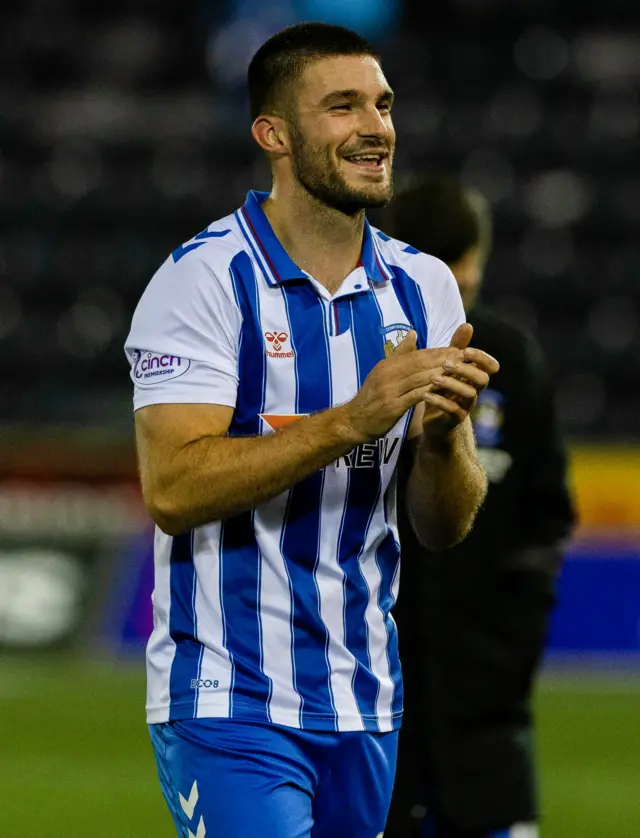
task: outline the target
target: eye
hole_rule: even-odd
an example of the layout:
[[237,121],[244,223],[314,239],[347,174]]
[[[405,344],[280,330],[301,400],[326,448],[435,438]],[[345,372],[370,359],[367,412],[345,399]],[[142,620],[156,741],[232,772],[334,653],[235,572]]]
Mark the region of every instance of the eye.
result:
[[385,103],[380,103],[378,104],[378,108],[379,110],[387,113],[391,111],[391,103],[387,102],[383,102]]
[[332,112],[333,111],[348,111],[352,110],[352,105],[348,103],[345,103],[337,105],[331,107]]

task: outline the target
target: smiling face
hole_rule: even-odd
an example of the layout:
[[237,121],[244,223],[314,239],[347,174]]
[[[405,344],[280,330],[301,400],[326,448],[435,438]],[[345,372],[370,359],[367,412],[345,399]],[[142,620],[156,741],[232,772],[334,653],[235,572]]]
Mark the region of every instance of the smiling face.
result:
[[377,61],[371,56],[341,56],[316,60],[307,66],[295,88],[294,99],[287,124],[290,141],[290,161],[295,178],[310,194],[327,205],[347,213],[353,213],[364,208],[384,206],[392,196],[392,164],[395,145],[395,133],[391,117],[393,94]]

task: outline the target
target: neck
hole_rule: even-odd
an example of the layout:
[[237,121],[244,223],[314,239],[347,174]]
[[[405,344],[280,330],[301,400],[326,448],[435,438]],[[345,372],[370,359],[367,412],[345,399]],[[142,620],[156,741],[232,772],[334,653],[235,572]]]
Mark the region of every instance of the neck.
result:
[[344,280],[357,266],[361,254],[365,215],[363,209],[350,216],[328,206],[312,196],[300,186],[290,188],[274,183],[270,196],[263,204],[262,208],[276,235],[288,254],[295,263],[319,282],[332,294],[336,292]]

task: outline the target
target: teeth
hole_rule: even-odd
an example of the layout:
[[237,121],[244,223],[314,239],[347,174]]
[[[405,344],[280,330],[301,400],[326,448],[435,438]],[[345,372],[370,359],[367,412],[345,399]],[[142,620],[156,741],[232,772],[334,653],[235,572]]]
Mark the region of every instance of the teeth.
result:
[[351,160],[360,161],[370,161],[379,162],[381,158],[379,155],[361,155],[350,158]]

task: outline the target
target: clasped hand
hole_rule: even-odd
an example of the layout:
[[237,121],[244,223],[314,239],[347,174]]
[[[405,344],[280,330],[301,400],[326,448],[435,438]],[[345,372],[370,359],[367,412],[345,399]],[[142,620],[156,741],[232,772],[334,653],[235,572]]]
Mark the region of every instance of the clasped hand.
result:
[[449,431],[464,421],[472,411],[480,394],[487,386],[491,376],[500,370],[498,361],[486,352],[469,346],[474,331],[470,324],[466,323],[458,327],[452,338],[449,349],[455,349],[458,354],[447,358],[435,372],[431,387],[424,397],[423,432],[429,434]]
[[409,409],[424,405],[423,432],[432,438],[448,434],[470,414],[481,391],[487,386],[490,376],[498,371],[499,365],[495,358],[480,350],[469,346],[473,331],[472,325],[466,323],[459,326],[453,336],[449,347],[417,350],[416,346],[417,334],[411,330],[389,357],[380,362],[372,369],[355,398],[345,406],[348,418],[357,438],[364,440],[378,438],[386,434]]

